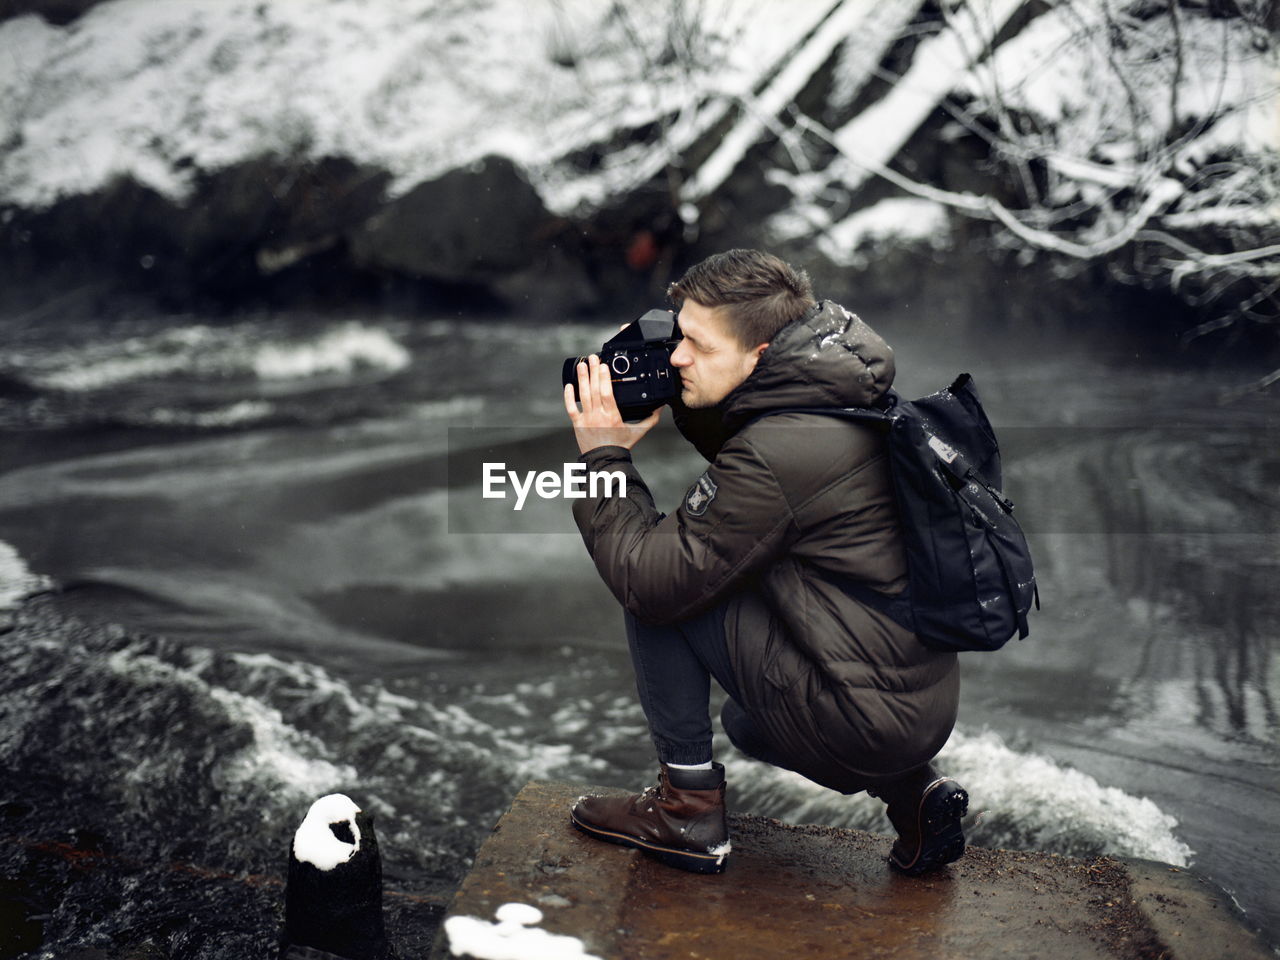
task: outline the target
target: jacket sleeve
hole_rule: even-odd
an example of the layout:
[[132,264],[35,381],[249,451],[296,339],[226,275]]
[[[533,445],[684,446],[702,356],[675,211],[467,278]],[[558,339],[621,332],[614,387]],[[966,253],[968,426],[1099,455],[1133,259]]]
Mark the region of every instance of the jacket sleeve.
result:
[[574,503],[574,517],[602,579],[623,606],[641,620],[657,624],[680,621],[707,609],[742,587],[759,570],[778,558],[798,536],[794,517],[774,473],[750,443],[736,436],[692,487],[676,511],[667,517],[659,513],[626,448],[600,447],[583,455],[588,471],[620,471],[626,478],[626,496],[590,496]]

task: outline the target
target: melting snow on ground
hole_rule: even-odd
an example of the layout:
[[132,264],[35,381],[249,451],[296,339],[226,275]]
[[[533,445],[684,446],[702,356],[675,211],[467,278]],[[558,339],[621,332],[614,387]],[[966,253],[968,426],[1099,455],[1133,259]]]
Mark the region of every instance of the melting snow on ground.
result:
[[495,912],[496,923],[469,916],[454,916],[445,921],[444,926],[451,954],[469,956],[479,960],[601,960],[596,955],[588,954],[582,941],[575,937],[551,933],[536,926],[543,918],[542,911],[523,903],[506,903]]

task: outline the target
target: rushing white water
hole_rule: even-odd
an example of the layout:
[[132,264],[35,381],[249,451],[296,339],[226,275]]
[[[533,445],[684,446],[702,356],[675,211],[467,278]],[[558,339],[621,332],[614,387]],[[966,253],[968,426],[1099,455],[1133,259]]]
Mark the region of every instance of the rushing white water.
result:
[[[971,795],[971,811],[982,826],[984,842],[1076,854],[1103,852],[1186,865],[1194,853],[1177,835],[1177,821],[1148,798],[1134,796],[1038,753],[1012,749],[994,731],[969,732],[959,728],[934,763],[941,772],[960,781]],[[866,794],[842,797],[793,773],[757,764],[731,753],[725,767],[748,803],[766,806],[774,815],[793,822],[815,822],[892,832],[883,814],[883,804]]]

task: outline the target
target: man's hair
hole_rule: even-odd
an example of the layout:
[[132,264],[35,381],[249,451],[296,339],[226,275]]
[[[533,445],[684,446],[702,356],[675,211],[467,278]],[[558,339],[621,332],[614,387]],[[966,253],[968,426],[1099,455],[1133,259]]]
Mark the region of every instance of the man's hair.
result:
[[677,306],[687,299],[707,307],[725,307],[732,331],[745,350],[771,341],[781,329],[800,318],[815,302],[809,277],[805,271],[797,271],[776,256],[754,249],[733,249],[710,256],[691,267],[682,278],[669,286],[667,295]]

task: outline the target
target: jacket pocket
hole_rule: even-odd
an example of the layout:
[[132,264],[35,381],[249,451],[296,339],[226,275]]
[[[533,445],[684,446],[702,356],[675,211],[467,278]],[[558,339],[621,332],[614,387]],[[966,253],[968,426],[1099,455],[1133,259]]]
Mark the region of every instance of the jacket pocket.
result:
[[788,691],[811,672],[811,664],[789,638],[784,625],[759,593],[748,591],[740,594],[730,609],[725,625],[730,657],[743,697],[752,702],[743,705],[749,707],[768,707],[776,702],[778,694]]

